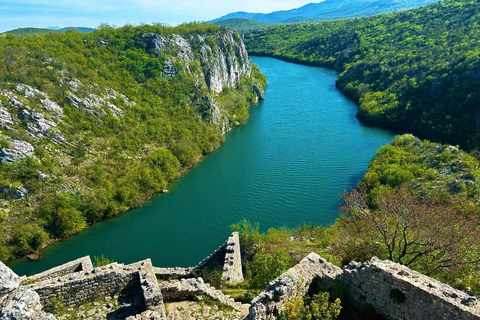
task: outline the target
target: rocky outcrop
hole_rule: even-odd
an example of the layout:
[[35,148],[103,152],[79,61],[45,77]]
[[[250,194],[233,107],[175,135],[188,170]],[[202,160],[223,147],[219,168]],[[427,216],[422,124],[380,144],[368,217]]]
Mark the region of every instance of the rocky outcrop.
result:
[[[0,107],[0,126],[2,126],[4,128],[9,129],[12,124],[13,126],[13,119],[9,112],[4,108],[2,107]],[[1,106],[1,102],[0,104]]]
[[[243,42],[234,39],[233,32],[227,32],[216,35],[217,48],[211,48],[208,44],[203,43],[200,50],[200,60],[202,64],[204,76],[208,87],[216,93],[221,93],[224,87],[235,87],[241,78],[250,76],[252,66]],[[201,37],[197,39],[200,43],[206,40]]]
[[28,196],[28,190],[25,188],[20,186],[14,187],[8,187],[2,186],[0,183],[0,190],[5,194],[13,198],[14,199],[22,199]]
[[0,161],[4,163],[10,163],[15,161],[20,160],[26,157],[34,157],[34,150],[33,146],[29,143],[24,141],[8,138],[8,141],[10,145],[8,148],[0,148]]
[[38,96],[40,97],[40,104],[42,108],[51,114],[56,116],[63,117],[63,109],[56,103],[49,99],[48,95],[43,92],[24,84],[17,84],[15,91],[20,94],[27,98],[30,98]]
[[56,319],[52,314],[46,313],[42,310],[43,307],[40,301],[39,295],[35,292],[27,289],[28,290],[21,290],[10,300],[8,302],[0,312],[0,320],[54,320]]
[[168,76],[175,77],[179,72],[174,62],[179,62],[183,67],[186,72],[193,72],[192,63],[196,58],[194,51],[191,47],[199,47],[199,58],[204,85],[217,94],[221,93],[225,87],[235,87],[243,77],[249,77],[251,73],[252,65],[247,52],[243,43],[240,39],[236,39],[233,32],[220,32],[211,39],[211,37],[200,35],[192,35],[186,38],[176,35],[163,36],[152,33],[144,35],[144,38],[147,43],[147,49],[161,53],[172,54],[175,58],[170,57],[164,62],[163,69],[163,73]]
[[1,262],[0,263],[0,303],[2,299],[6,297],[5,296],[17,289],[20,283],[20,279],[11,269],[6,266]]
[[43,311],[43,307],[40,301],[39,295],[35,292],[29,289],[19,287],[20,283],[20,278],[10,269],[0,262],[0,320],[55,320],[54,316]]

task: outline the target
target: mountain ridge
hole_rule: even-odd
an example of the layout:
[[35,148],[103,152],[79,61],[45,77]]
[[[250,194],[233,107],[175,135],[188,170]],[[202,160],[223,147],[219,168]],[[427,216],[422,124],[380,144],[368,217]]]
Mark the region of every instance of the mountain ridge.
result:
[[251,13],[243,11],[230,13],[219,18],[210,21],[208,22],[214,23],[233,18],[243,18],[266,23],[282,23],[310,21],[336,19],[357,17],[373,15],[418,7],[438,2],[438,0],[395,0],[391,1],[383,0],[326,0],[318,3],[310,3],[298,8],[288,10],[276,11],[269,13]]

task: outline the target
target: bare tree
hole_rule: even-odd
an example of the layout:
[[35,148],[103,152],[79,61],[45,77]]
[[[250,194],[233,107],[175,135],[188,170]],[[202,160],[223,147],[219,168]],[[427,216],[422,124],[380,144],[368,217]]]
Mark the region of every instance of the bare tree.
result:
[[390,260],[409,266],[414,265],[420,266],[425,274],[430,274],[441,268],[444,268],[480,262],[480,246],[478,208],[475,204],[461,199],[452,199],[446,202],[436,198],[420,199],[410,193],[406,188],[402,187],[369,205],[365,201],[365,193],[357,190],[345,194],[343,210],[346,216],[346,223],[373,243],[381,243],[388,253]]

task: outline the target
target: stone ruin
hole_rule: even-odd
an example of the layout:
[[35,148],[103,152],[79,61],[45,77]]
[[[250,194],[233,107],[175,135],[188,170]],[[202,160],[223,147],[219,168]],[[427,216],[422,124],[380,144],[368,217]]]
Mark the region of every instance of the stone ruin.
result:
[[480,320],[480,299],[472,296],[394,262],[380,260],[375,257],[368,262],[362,263],[352,262],[342,269],[330,263],[315,253],[310,253],[305,259],[270,283],[268,289],[252,300],[248,320],[259,320],[276,319],[283,306],[284,302],[298,296],[304,296],[310,288],[321,288],[335,291],[335,287],[343,286],[348,292],[346,298],[351,304],[360,309],[370,306],[379,314],[388,320]]
[[353,262],[342,269],[330,263],[315,253],[311,253],[296,265],[270,283],[267,289],[252,300],[250,305],[243,305],[213,287],[198,276],[206,268],[218,268],[222,270],[222,280],[227,283],[243,281],[240,247],[238,233],[233,233],[226,242],[211,255],[194,267],[188,268],[155,268],[149,259],[127,265],[116,263],[94,268],[89,257],[84,257],[30,277],[19,277],[0,262],[0,320],[8,319],[53,320],[57,319],[50,312],[54,311],[55,304],[65,306],[75,306],[87,301],[122,292],[129,292],[136,298],[138,305],[131,309],[129,314],[109,315],[107,319],[144,320],[167,319],[165,302],[186,301],[204,296],[238,311],[232,319],[239,320],[247,311],[240,317],[240,310],[249,310],[243,320],[265,320],[276,319],[283,308],[284,302],[298,296],[305,296],[314,289],[335,291],[338,287],[348,288],[345,299],[357,308],[373,307],[376,312],[387,319],[418,320],[442,319],[449,320],[480,320],[480,300],[465,293],[398,264],[374,258],[364,263]]
[[[243,280],[240,252],[240,246],[238,233],[234,232],[221,247],[195,267],[189,268],[158,268],[153,266],[150,259],[126,265],[117,263],[112,263],[105,266],[94,268],[90,258],[86,256],[38,274],[28,277],[19,277],[7,267],[0,263],[0,320],[9,319],[54,320],[55,318],[50,312],[54,312],[57,305],[65,307],[77,306],[87,301],[116,294],[120,292],[134,295],[139,298],[137,303],[123,319],[140,320],[146,319],[153,320],[167,319],[164,301],[178,301],[195,298],[196,296],[203,295],[220,302],[234,309],[240,308],[241,304],[204,282],[202,278],[195,278],[204,268],[218,268],[223,270],[222,277],[226,283],[234,283]],[[112,314],[109,318],[119,318]]]

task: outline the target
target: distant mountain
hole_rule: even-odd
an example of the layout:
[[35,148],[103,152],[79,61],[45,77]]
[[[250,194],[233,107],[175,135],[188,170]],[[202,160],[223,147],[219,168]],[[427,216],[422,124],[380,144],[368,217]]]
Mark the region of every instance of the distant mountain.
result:
[[438,2],[440,0],[326,0],[319,3],[311,3],[296,9],[284,11],[278,11],[267,14],[261,13],[234,12],[209,22],[216,23],[226,20],[236,18],[248,19],[266,23],[286,23],[323,20],[356,17],[366,16],[414,8]]
[[30,34],[45,34],[53,31],[57,31],[64,32],[68,30],[74,29],[81,33],[89,33],[95,30],[96,29],[84,27],[70,27],[60,28],[56,27],[40,28],[26,27],[28,28],[19,28],[7,31],[1,34],[29,35]]
[[94,31],[95,30],[94,28],[82,27],[67,27],[58,29],[60,31],[65,31],[69,30],[74,29],[81,33],[89,33]]
[[223,20],[214,23],[222,27],[226,27],[235,30],[245,30],[258,29],[268,24],[266,23],[257,21],[249,19],[241,18],[233,18],[229,19]]
[[39,34],[45,34],[51,32],[52,30],[44,28],[38,28],[29,27],[25,28],[19,28],[7,31],[1,34],[9,34],[20,35]]

